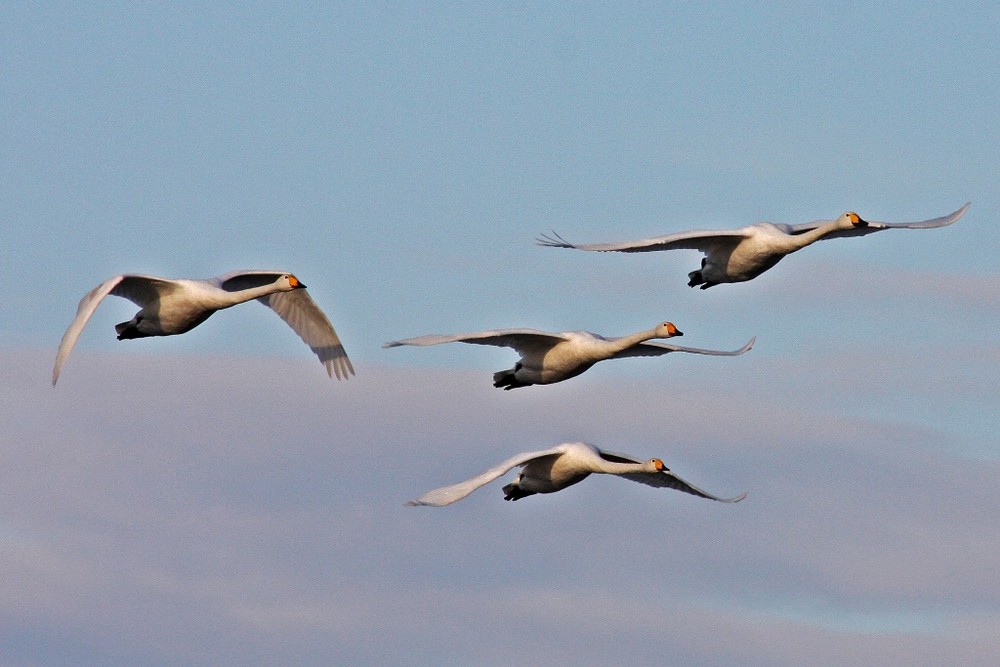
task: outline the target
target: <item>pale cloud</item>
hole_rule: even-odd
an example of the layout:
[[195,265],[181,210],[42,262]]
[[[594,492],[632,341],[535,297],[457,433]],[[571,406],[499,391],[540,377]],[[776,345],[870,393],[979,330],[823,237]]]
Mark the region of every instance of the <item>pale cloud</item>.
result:
[[[862,370],[870,360],[820,355],[804,380],[795,367],[754,351],[735,360],[666,358],[660,368],[625,364],[550,387],[503,393],[490,387],[489,370],[363,368],[349,383],[330,383],[312,361],[81,353],[56,390],[47,384],[48,353],[4,351],[3,419],[12,425],[2,454],[2,621],[31,640],[2,639],[9,662],[198,663],[260,661],[438,664],[449,661],[499,664],[520,652],[546,664],[653,662],[665,654],[704,664],[841,664],[847,661],[932,664],[950,653],[978,665],[995,655],[1000,573],[994,555],[998,463],[959,456],[928,441],[965,438],[963,431],[900,414],[856,410],[852,401],[814,404],[799,396],[839,394],[852,366]],[[575,438],[642,456],[661,456],[686,479],[718,493],[751,492],[747,501],[730,507],[600,476],[558,494],[505,504],[495,483],[449,509],[405,508],[402,502],[432,487],[460,480],[516,452]],[[902,351],[888,360],[885,391],[920,397]]]

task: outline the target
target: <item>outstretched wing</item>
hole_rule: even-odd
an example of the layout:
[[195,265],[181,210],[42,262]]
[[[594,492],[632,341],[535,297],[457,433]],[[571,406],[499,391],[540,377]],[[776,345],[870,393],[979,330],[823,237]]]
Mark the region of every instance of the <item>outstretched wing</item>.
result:
[[667,470],[662,472],[638,473],[626,473],[619,476],[654,487],[674,489],[700,497],[721,502],[732,503],[739,502],[747,496],[746,492],[731,498],[722,498],[698,488]]
[[567,339],[563,334],[545,332],[532,329],[501,329],[478,332],[457,334],[428,335],[384,343],[383,348],[388,348],[406,345],[425,346],[455,342],[513,348],[523,355],[530,350],[545,349],[549,348]]
[[62,366],[71,352],[79,336],[100,303],[109,294],[125,298],[143,308],[158,299],[160,295],[174,288],[174,283],[167,279],[137,274],[124,274],[107,279],[88,293],[80,300],[76,316],[63,335],[58,350],[53,371],[52,384],[56,384]]
[[651,341],[646,341],[618,353],[613,358],[620,358],[646,356],[658,356],[672,352],[682,352],[718,356],[738,356],[752,349],[757,337],[752,337],[742,348],[731,351],[723,351],[686,347],[663,342]]
[[566,241],[554,231],[551,235],[541,235],[536,238],[536,243],[541,246],[567,248],[591,251],[644,252],[678,249],[691,249],[706,252],[724,245],[734,246],[748,236],[747,227],[733,230],[693,230],[633,241],[587,244],[573,244]]
[[288,276],[289,272],[274,270],[244,270],[227,273],[209,280],[209,281],[225,291],[234,292],[274,284],[283,274]]
[[598,455],[603,459],[611,462],[620,463],[630,463],[637,464],[642,462],[628,455],[621,453],[598,449]]
[[[970,201],[954,212],[945,216],[922,221],[896,223],[872,221],[868,221],[867,226],[835,231],[825,235],[822,239],[863,236],[869,234],[888,229],[926,229],[946,226],[954,223],[965,214],[971,203]],[[825,219],[797,225],[780,225],[781,228],[791,234],[800,234],[832,221]]]
[[278,314],[313,351],[326,368],[331,378],[335,374],[338,380],[345,379],[354,374],[354,369],[338,336],[327,316],[314,302],[305,289],[297,289],[287,292],[277,292],[258,299]]
[[430,491],[418,498],[407,502],[407,506],[442,506],[451,504],[465,497],[482,486],[500,477],[516,467],[524,465],[535,459],[564,452],[564,446],[557,446],[546,450],[519,454],[474,477],[459,483]]

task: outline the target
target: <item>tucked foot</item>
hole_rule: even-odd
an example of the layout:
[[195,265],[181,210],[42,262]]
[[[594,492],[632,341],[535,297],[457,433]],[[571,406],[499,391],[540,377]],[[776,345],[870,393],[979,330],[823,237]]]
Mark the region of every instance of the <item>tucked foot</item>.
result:
[[131,320],[115,325],[118,340],[122,340],[138,338],[147,336],[147,334],[141,332],[137,326],[137,320]]
[[535,494],[534,492],[526,491],[520,487],[516,481],[502,487],[502,489],[505,495],[504,499],[508,501],[514,501]]
[[496,388],[502,388],[507,390],[531,385],[520,381],[516,378],[516,372],[520,367],[519,363],[515,368],[494,373],[494,382],[493,386]]

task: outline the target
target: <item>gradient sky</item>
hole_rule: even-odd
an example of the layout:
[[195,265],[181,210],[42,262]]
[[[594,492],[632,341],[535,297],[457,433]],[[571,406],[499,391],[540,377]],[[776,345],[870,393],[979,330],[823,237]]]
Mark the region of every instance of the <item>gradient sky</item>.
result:
[[[221,3],[7,3],[0,6],[0,216],[4,224],[0,373],[0,665],[389,664],[996,665],[1000,660],[1000,415],[1000,197],[999,10],[995,3],[596,4]],[[252,304],[221,313],[185,336],[118,343],[111,327],[136,312],[125,300],[108,299],[93,317],[54,390],[48,383],[56,347],[84,292],[120,271],[207,278],[239,267],[294,270],[337,327],[359,374],[337,384],[276,316]],[[698,253],[594,254],[536,247],[533,237],[552,228],[574,242],[625,240],[696,228],[832,218],[849,209],[875,220],[919,220],[949,213],[968,201],[970,212],[953,227],[819,242],[749,283],[693,291],[685,285]],[[756,348],[735,359],[679,355],[602,364],[570,382],[509,392],[493,390],[490,373],[513,364],[513,351],[459,345],[382,350],[386,340],[423,334],[518,326],[624,335],[667,318],[685,331],[684,345],[734,349],[756,334]],[[505,504],[497,481],[448,509],[406,508],[405,500],[472,475],[512,455],[569,440],[663,460],[688,481],[721,495],[750,492],[744,503],[724,505],[599,475],[561,493]]]

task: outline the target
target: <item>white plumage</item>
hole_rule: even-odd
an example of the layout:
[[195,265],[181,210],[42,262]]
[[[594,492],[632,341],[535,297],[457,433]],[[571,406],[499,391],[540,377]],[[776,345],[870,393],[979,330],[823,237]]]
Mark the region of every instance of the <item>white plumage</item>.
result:
[[678,249],[699,250],[705,254],[700,269],[689,273],[689,286],[705,289],[721,283],[731,283],[751,280],[775,265],[784,257],[819,240],[853,236],[861,236],[888,229],[923,229],[940,227],[952,224],[964,215],[970,204],[966,203],[963,207],[948,215],[919,222],[895,223],[864,221],[854,212],[845,213],[835,220],[822,220],[796,225],[779,224],[763,222],[733,230],[694,230],[634,241],[587,244],[571,244],[557,234],[538,236],[537,243],[542,246],[568,248],[591,251],[642,252]]
[[657,342],[648,342],[654,338],[667,338],[683,335],[671,322],[664,322],[651,329],[620,338],[607,338],[585,331],[553,333],[529,329],[503,329],[461,334],[429,335],[385,343],[384,348],[406,345],[424,346],[456,342],[513,348],[522,356],[512,369],[500,371],[494,374],[494,387],[508,389],[540,384],[551,384],[571,378],[584,372],[601,360],[641,356],[657,356],[673,352],[682,352],[722,356],[733,356],[742,354],[752,348],[755,338],[739,349],[732,351],[721,351],[692,348]]
[[498,478],[518,466],[524,467],[515,480],[503,487],[506,500],[515,500],[535,494],[556,492],[581,481],[592,473],[611,474],[655,487],[675,489],[704,498],[728,503],[737,502],[746,497],[746,492],[731,498],[722,498],[699,489],[674,474],[657,458],[642,462],[627,455],[604,451],[588,443],[574,442],[561,444],[546,450],[519,454],[474,477],[459,483],[430,491],[406,504],[412,506],[444,506],[460,500],[482,486]]
[[115,326],[119,340],[182,334],[202,323],[217,311],[255,299],[268,306],[282,318],[317,355],[331,377],[335,374],[338,379],[347,378],[354,370],[341,342],[329,320],[304,289],[304,285],[293,274],[277,271],[248,270],[229,273],[208,280],[173,279],[137,274],[116,275],[100,284],[81,299],[76,316],[66,331],[60,343],[51,379],[54,386],[62,367],[91,316],[103,299],[109,294],[125,298],[142,307],[133,319]]

